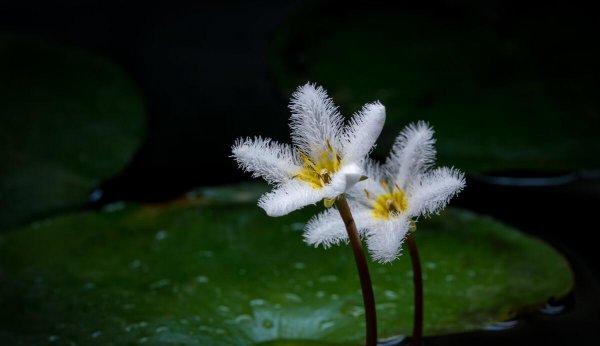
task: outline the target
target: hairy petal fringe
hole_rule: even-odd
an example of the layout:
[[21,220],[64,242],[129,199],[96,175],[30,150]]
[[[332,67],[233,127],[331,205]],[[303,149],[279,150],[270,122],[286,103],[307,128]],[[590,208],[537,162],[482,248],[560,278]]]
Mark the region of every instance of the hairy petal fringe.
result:
[[434,145],[436,140],[433,137],[434,131],[426,122],[420,121],[415,124],[411,124],[404,128],[400,134],[396,139],[391,151],[390,155],[386,161],[385,166],[393,180],[402,188],[405,188],[413,182],[410,180],[421,175],[434,163],[436,152]]
[[355,114],[348,125],[343,135],[343,141],[344,145],[343,152],[344,159],[350,162],[360,162],[364,160],[371,151],[383,128],[386,116],[385,107],[379,102],[364,105],[361,111]]
[[437,213],[447,205],[451,198],[460,192],[465,187],[465,178],[463,173],[453,168],[443,167],[434,170],[420,177],[416,183],[409,188],[409,205],[408,216],[430,215]]
[[313,157],[317,157],[321,151],[325,149],[327,140],[338,150],[340,146],[339,140],[343,124],[343,119],[336,107],[323,88],[314,84],[307,83],[296,90],[293,94],[289,107],[291,111],[290,124],[293,143],[301,149],[304,153]]
[[262,208],[270,216],[283,216],[293,211],[304,207],[310,204],[314,204],[331,194],[330,188],[315,189],[300,181],[295,180],[291,180],[274,189],[273,191],[262,195],[258,202],[258,206]]
[[407,218],[401,215],[387,221],[383,221],[370,228],[367,234],[367,245],[372,258],[376,261],[382,263],[389,263],[398,258],[401,254],[402,244],[409,229],[409,223]]
[[269,184],[280,184],[289,179],[302,168],[294,163],[294,155],[290,146],[286,144],[281,144],[267,138],[255,137],[254,139],[250,138],[241,138],[236,141],[232,148],[232,156],[244,171],[251,172],[254,178],[263,177]]

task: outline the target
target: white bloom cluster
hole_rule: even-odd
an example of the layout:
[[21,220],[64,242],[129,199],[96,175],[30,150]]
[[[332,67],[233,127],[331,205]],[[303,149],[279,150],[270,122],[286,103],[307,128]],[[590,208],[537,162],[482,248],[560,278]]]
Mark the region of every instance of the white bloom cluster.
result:
[[[262,196],[258,204],[271,216],[279,216],[322,200],[329,202],[344,193],[348,196],[357,228],[366,241],[372,257],[382,263],[391,262],[400,255],[402,243],[411,226],[419,216],[439,212],[465,185],[464,174],[455,169],[443,167],[432,169],[436,154],[432,128],[424,122],[409,125],[398,136],[385,163],[380,164],[367,158],[382,129],[385,118],[385,108],[378,102],[365,105],[353,118],[348,125],[343,126],[343,119],[323,89],[307,83],[298,89],[293,95],[290,107],[292,111],[291,125],[294,147],[258,137],[238,140],[233,147],[233,156],[241,167],[256,177],[262,177],[275,186],[273,191]],[[305,230],[304,239],[308,244],[327,247],[349,241],[344,224],[336,209],[331,208],[309,220]]]

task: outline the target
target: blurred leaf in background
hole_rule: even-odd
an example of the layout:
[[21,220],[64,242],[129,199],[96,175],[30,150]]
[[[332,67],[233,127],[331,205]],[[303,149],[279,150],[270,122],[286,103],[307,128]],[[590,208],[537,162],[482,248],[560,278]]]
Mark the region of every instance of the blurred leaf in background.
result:
[[[511,12],[497,3],[462,1],[426,6],[387,3],[374,6],[321,3],[307,6],[284,24],[274,39],[270,55],[273,77],[284,95],[288,95],[295,86],[308,80],[320,82],[341,105],[345,114],[359,110],[360,104],[378,99],[386,106],[388,118],[375,155],[383,156],[395,136],[405,124],[417,120],[428,120],[437,132],[440,165],[453,165],[470,173],[486,173],[494,171],[525,170],[540,172],[600,168],[600,142],[597,137],[600,126],[600,64],[600,49],[589,22],[557,5],[536,7],[535,11]],[[561,23],[555,22],[559,12]]]
[[92,192],[102,180],[112,177],[123,169],[140,145],[145,125],[145,112],[140,93],[122,70],[106,59],[48,41],[42,38],[2,33],[0,37],[0,112],[2,119],[0,131],[0,230],[11,228],[51,213],[82,206],[87,202]]

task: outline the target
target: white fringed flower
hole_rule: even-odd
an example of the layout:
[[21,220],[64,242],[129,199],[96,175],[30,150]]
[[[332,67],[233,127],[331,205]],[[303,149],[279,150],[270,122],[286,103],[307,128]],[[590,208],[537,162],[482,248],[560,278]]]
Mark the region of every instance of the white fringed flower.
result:
[[237,140],[232,149],[233,157],[242,169],[252,173],[254,177],[262,177],[275,187],[273,191],[265,194],[259,200],[258,204],[270,216],[281,216],[310,204],[324,200],[329,207],[336,197],[347,191],[364,177],[363,162],[373,146],[382,129],[385,119],[385,108],[378,102],[365,105],[361,111],[354,115],[349,124],[344,126],[343,118],[323,88],[310,84],[306,84],[295,91],[290,102],[291,116],[290,126],[293,146],[258,137]]
[[[465,183],[464,174],[453,168],[446,167],[430,169],[435,159],[433,131],[425,122],[418,122],[405,128],[396,139],[390,155],[383,166],[371,160],[365,161],[364,169],[369,179],[358,184],[349,192],[354,218],[359,230],[366,239],[369,250],[374,259],[383,263],[391,262],[400,255],[402,243],[411,225],[418,216],[436,213],[445,207],[451,198],[463,189]],[[314,218],[307,224],[304,237],[306,242],[315,246],[321,245],[328,247],[348,239],[341,219],[335,217],[335,210],[328,210]]]

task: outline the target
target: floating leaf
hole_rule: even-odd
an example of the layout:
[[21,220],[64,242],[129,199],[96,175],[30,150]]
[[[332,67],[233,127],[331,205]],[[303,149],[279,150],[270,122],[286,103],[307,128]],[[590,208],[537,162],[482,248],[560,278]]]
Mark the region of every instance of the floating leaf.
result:
[[0,112],[2,119],[0,136],[0,229],[9,228],[54,212],[83,205],[99,182],[115,175],[126,165],[140,144],[144,125],[144,109],[139,92],[121,70],[106,59],[37,38],[5,34],[0,34]]
[[[358,279],[350,247],[341,246],[326,250],[306,246],[302,241],[303,225],[315,211],[312,207],[281,218],[269,218],[254,204],[240,202],[211,205],[210,197],[180,200],[166,205],[113,205],[101,212],[86,212],[46,220],[0,237],[0,344],[45,344],[50,340],[78,344],[137,343],[207,345],[245,345],[267,343],[272,345],[311,344],[309,340],[340,344],[358,344],[363,340],[364,316]],[[423,262],[425,293],[425,335],[436,335],[476,330],[490,324],[508,319],[520,312],[543,305],[551,298],[564,296],[572,289],[573,279],[569,265],[563,257],[543,242],[490,219],[462,210],[450,209],[442,215],[420,222],[416,236]],[[378,311],[380,338],[409,334],[411,326],[412,286],[409,257],[405,255],[391,265],[370,264]]]
[[[282,27],[275,39],[271,51],[271,64],[274,77],[286,98],[296,86],[309,80],[324,85],[346,114],[357,111],[363,103],[379,100],[387,107],[386,127],[374,154],[384,157],[394,138],[405,125],[415,120],[428,120],[437,131],[440,165],[453,165],[472,173],[512,170],[550,171],[600,168],[600,143],[597,139],[597,130],[600,126],[600,104],[596,80],[600,75],[597,65],[599,54],[586,40],[572,41],[581,36],[570,26],[557,27],[546,19],[527,17],[525,27],[518,21],[506,28],[499,29],[480,13],[489,13],[480,9],[464,8],[465,4],[455,4],[457,20],[441,19],[438,12],[446,12],[446,8],[414,10],[398,4],[366,8],[355,6],[331,7],[321,4],[298,14]],[[560,45],[578,45],[579,54],[560,53],[549,57],[548,52],[561,51]]]

